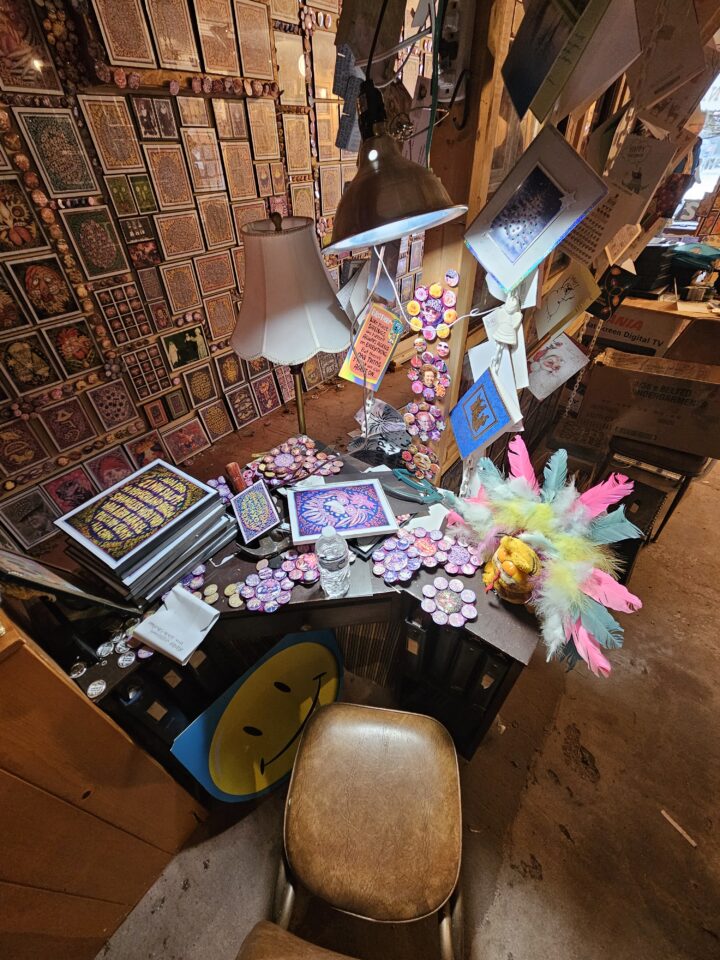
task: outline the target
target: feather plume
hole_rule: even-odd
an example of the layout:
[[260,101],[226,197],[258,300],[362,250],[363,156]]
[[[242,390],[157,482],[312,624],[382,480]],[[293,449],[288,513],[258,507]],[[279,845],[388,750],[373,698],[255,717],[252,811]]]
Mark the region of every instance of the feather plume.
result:
[[483,485],[488,493],[491,493],[502,489],[505,483],[505,479],[493,462],[487,457],[482,457],[477,464],[476,471],[481,484]]
[[511,475],[516,478],[521,478],[525,480],[532,491],[537,494],[541,492],[525,443],[517,433],[508,444],[508,459]]
[[589,576],[581,585],[581,590],[587,595],[599,603],[614,610],[629,613],[635,612],[643,606],[640,599],[628,591],[625,587],[610,576],[602,571],[594,568]]
[[611,505],[616,503],[632,492],[635,484],[622,474],[611,474],[608,479],[594,486],[580,496],[577,503],[583,506],[587,511],[590,518],[594,518],[605,511]]
[[524,542],[534,550],[544,555],[552,556],[557,553],[557,549],[550,538],[544,534],[539,532],[524,532],[518,535],[518,539]]
[[579,617],[586,630],[593,635],[600,644],[607,648],[618,648],[622,646],[623,638],[623,630],[621,626],[602,604],[584,595],[579,610]]
[[625,517],[625,506],[620,506],[615,510],[598,517],[592,521],[587,535],[597,544],[611,544],[627,539],[639,539],[645,536],[642,530]]
[[562,618],[558,613],[553,611],[543,618],[541,629],[543,638],[547,649],[547,659],[548,661],[558,654],[566,644],[567,638]]
[[594,637],[586,629],[578,619],[571,625],[572,639],[578,654],[586,662],[595,676],[609,676],[612,668],[610,663],[604,655]]
[[567,451],[564,449],[558,449],[550,458],[546,464],[544,470],[544,480],[542,492],[542,499],[546,502],[550,502],[554,501],[558,493],[565,485],[567,478]]

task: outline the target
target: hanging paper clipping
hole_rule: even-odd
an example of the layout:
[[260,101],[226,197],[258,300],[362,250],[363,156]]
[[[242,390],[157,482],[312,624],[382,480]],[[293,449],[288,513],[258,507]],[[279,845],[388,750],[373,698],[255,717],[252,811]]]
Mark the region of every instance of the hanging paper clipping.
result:
[[374,391],[378,389],[403,330],[403,323],[394,313],[377,304],[372,304],[366,313],[359,330],[340,370],[338,375],[349,381]]

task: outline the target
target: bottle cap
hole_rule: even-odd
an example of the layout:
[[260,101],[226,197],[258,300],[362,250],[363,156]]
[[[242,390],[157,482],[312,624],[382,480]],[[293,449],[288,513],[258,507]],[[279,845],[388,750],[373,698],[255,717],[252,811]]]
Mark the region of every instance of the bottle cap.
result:
[[336,533],[335,528],[331,526],[325,526],[322,531],[322,537],[333,537]]

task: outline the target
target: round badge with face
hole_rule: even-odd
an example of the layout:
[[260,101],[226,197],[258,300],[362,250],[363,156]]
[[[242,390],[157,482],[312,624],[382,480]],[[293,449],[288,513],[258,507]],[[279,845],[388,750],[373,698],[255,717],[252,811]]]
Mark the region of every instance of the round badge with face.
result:
[[337,700],[342,680],[342,658],[333,635],[329,630],[293,634],[284,638],[175,739],[172,752],[212,796],[228,802],[239,802],[253,799],[266,793],[285,779],[290,773],[302,733],[311,715],[320,707]]

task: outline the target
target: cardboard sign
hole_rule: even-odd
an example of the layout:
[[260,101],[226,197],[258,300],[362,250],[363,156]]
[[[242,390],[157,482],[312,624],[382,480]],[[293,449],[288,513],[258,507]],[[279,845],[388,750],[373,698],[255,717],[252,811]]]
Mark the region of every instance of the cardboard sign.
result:
[[403,330],[402,321],[393,313],[377,304],[372,304],[366,313],[359,330],[340,370],[338,375],[349,381],[374,391],[378,389]]

